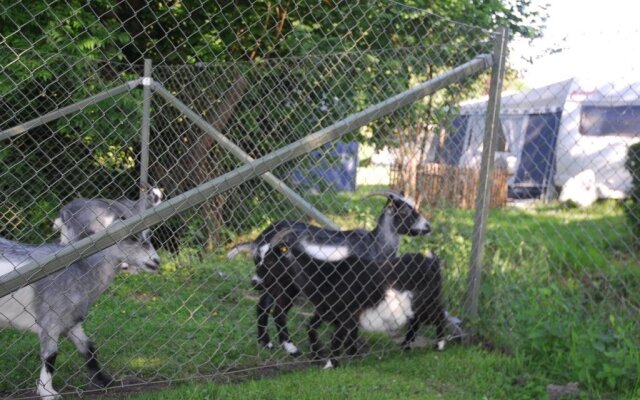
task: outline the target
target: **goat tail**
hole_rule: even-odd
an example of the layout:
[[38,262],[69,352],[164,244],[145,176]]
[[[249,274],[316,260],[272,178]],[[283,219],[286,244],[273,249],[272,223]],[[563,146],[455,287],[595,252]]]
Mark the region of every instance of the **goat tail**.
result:
[[232,248],[227,252],[226,256],[228,260],[230,260],[237,256],[238,254],[243,253],[249,253],[253,254],[256,250],[256,246],[254,242],[245,242],[237,245]]

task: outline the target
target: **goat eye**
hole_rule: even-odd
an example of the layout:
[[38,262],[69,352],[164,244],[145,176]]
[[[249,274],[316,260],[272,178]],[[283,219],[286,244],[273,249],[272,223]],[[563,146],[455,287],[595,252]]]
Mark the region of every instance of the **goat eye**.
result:
[[279,248],[280,252],[283,254],[287,253],[288,251],[288,247],[285,245],[281,245]]

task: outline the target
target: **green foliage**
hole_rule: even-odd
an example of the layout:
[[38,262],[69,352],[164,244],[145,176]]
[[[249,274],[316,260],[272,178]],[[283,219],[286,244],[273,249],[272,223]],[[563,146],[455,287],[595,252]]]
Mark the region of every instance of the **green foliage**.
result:
[[622,208],[614,202],[604,202],[592,207],[588,214],[556,205],[538,208],[534,213],[496,212],[492,215],[494,223],[489,232],[487,257],[491,260],[483,277],[481,323],[483,333],[501,347],[526,358],[530,364],[547,370],[549,375],[560,381],[578,381],[593,391],[627,393],[638,386],[640,327],[636,318],[640,277],[630,249],[627,245],[631,232],[623,229]]
[[640,143],[638,143],[629,147],[627,158],[625,162],[625,166],[632,178],[632,186],[629,198],[626,205],[626,213],[628,222],[634,231],[635,235],[635,242],[638,243],[640,236]]
[[[4,130],[139,76],[143,57],[154,60],[154,76],[205,118],[214,118],[226,96],[224,90],[232,85],[237,76],[245,76],[248,84],[240,104],[232,111],[233,117],[221,130],[255,158],[443,71],[486,51],[491,29],[506,24],[516,33],[530,37],[538,35],[545,19],[524,0],[478,2],[470,0],[450,2],[410,1],[407,8],[394,2],[273,1],[269,0],[225,2],[209,0],[158,1],[118,0],[67,0],[23,2],[14,0],[0,3],[0,61],[5,79],[0,80],[0,120]],[[34,197],[41,197],[52,204],[65,202],[76,195],[109,197],[134,196],[139,160],[140,91],[134,91],[85,108],[82,112],[35,128],[13,140],[0,157],[3,170],[0,216],[31,212]],[[152,163],[176,166],[170,169],[160,168],[155,177],[175,194],[238,166],[225,152],[209,144],[203,159],[192,154],[199,137],[181,115],[165,105],[155,103],[157,113],[152,124]],[[476,93],[483,86],[480,80],[472,84],[452,87],[433,99],[371,125],[368,136],[353,131],[351,137],[380,146],[397,141],[406,129],[428,126],[434,130],[450,119],[447,107],[462,95]],[[233,202],[222,205],[226,214],[232,214],[231,226],[240,226],[253,219],[249,212],[240,212]],[[21,239],[36,241],[50,221],[38,220],[36,226],[20,225]],[[269,192],[259,187],[242,197],[275,204]],[[209,220],[205,237],[220,236],[222,221]],[[181,75],[170,66],[194,66],[192,72]]]

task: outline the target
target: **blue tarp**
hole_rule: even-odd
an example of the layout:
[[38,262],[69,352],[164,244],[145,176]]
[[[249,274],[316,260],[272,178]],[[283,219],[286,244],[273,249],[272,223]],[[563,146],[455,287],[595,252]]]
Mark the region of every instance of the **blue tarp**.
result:
[[308,162],[295,168],[290,175],[294,185],[321,192],[328,188],[338,191],[356,191],[356,179],[358,160],[358,144],[355,140],[349,143],[341,142],[326,145],[310,153]]
[[440,160],[444,163],[450,165],[457,165],[464,150],[464,141],[466,134],[469,117],[464,115],[457,117],[453,120],[451,134],[446,136]]

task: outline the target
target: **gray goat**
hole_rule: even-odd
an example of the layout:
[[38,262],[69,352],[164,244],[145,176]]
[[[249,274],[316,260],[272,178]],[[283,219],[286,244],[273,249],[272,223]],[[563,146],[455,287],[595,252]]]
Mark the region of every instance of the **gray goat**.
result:
[[54,231],[60,232],[60,244],[67,244],[89,236],[94,233],[105,229],[115,221],[131,213],[136,214],[161,203],[163,196],[162,191],[155,187],[147,187],[144,193],[139,200],[132,200],[124,198],[116,200],[112,200],[101,198],[81,198],[75,199],[60,209],[53,225]]
[[[61,336],[66,336],[86,359],[86,364],[89,370],[91,382],[102,387],[109,385],[112,381],[111,377],[103,371],[96,357],[96,350],[82,328],[82,323],[86,316],[90,307],[112,282],[119,271],[124,268],[134,271],[158,272],[160,260],[149,239],[149,231],[147,230],[123,240],[114,245],[78,261],[63,269],[29,285],[25,286],[10,294],[0,298],[0,328],[11,328],[23,331],[30,331],[38,335],[40,343],[40,353],[43,363],[37,385],[37,392],[43,398],[51,399],[59,397],[52,384],[55,362],[58,351],[58,341]],[[65,246],[58,244],[35,245],[19,243],[0,238],[0,276],[30,262],[51,255]]]

